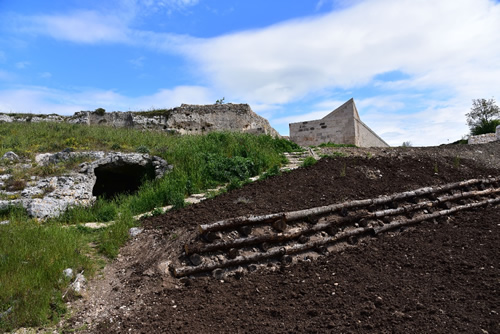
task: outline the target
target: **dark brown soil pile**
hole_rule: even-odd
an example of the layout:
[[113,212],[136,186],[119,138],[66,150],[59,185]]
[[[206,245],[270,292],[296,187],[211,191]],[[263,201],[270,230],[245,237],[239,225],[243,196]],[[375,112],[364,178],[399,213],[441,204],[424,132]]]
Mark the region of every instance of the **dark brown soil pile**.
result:
[[251,184],[242,188],[192,206],[144,221],[146,231],[125,246],[119,258],[105,270],[104,279],[96,281],[68,326],[75,328],[85,325],[88,332],[115,333],[377,333],[500,333],[500,215],[498,206],[473,210],[381,235],[311,261],[307,260],[291,265],[274,265],[269,269],[245,274],[241,277],[216,280],[211,277],[199,277],[182,282],[165,273],[161,263],[180,254],[183,242],[194,233],[197,225],[237,216],[296,210],[335,203],[351,199],[364,199],[434,185],[469,179],[500,175],[496,162],[500,154],[500,143],[467,147],[467,159],[446,148],[399,150],[362,152],[346,158],[324,159],[315,165]]

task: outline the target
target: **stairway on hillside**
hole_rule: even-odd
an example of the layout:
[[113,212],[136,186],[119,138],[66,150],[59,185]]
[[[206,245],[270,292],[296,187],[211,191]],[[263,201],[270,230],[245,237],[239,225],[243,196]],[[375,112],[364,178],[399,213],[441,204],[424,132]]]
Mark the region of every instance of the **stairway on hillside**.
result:
[[303,151],[292,152],[288,152],[284,153],[289,162],[284,166],[280,169],[283,170],[292,170],[297,168],[300,167],[304,159],[308,157],[312,157],[316,159],[317,160],[321,159],[320,158],[313,149],[309,148],[307,148]]

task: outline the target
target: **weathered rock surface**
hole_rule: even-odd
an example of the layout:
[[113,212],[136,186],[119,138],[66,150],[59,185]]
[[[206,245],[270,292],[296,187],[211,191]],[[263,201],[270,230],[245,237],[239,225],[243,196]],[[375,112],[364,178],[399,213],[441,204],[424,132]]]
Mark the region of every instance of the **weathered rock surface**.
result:
[[268,134],[274,136],[279,136],[278,132],[272,128],[267,120],[253,112],[248,104],[229,104],[199,105],[183,104],[177,108],[148,112],[96,112],[84,111],[78,112],[71,116],[49,115],[15,114],[0,114],[0,122],[40,122],[44,121],[63,122],[74,124],[99,125],[107,125],[115,127],[128,127],[133,128],[164,131],[169,133],[186,134],[201,134],[216,131],[234,131],[258,134]]
[[7,152],[2,156],[2,160],[3,159],[11,161],[17,161],[19,160],[19,156],[15,153],[11,151]]
[[[59,152],[54,153],[38,154],[35,159],[39,165],[44,166],[54,164],[72,159],[87,158],[93,161],[80,164],[79,172],[73,172],[66,175],[52,176],[29,182],[27,186],[19,193],[10,193],[1,191],[4,195],[18,197],[11,200],[0,200],[0,209],[15,205],[22,205],[32,217],[41,218],[56,217],[65,211],[68,207],[77,206],[89,206],[94,202],[97,196],[112,196],[118,192],[127,191],[136,191],[145,177],[154,178],[160,178],[172,167],[164,160],[156,156],[152,157],[148,154],[111,152]],[[2,175],[3,179],[8,178],[8,175]]]

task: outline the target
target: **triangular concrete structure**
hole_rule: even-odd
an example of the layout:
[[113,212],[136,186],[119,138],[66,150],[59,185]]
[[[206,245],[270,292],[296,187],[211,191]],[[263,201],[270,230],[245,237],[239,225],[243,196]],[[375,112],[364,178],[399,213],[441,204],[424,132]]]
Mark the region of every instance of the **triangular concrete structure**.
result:
[[338,117],[339,112],[340,113],[346,116],[351,115],[352,113],[352,117],[358,120],[360,120],[359,114],[353,98],[352,98],[346,102],[342,105],[321,119],[332,119]]
[[323,143],[350,144],[360,147],[386,147],[390,146],[365,124],[361,120],[353,98],[352,98],[320,120],[295,123],[290,123],[290,139],[298,144],[302,146],[316,146]]

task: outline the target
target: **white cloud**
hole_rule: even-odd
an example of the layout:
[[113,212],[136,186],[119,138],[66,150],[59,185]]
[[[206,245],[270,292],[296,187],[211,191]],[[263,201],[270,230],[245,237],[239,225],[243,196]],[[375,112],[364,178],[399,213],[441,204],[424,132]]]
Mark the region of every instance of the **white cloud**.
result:
[[279,118],[277,118],[273,120],[273,124],[282,125],[288,125],[289,123],[293,123],[306,121],[317,120],[322,118],[332,111],[333,110],[324,110],[320,111],[314,111],[302,114],[296,115],[287,116]]
[[133,59],[130,59],[129,62],[134,66],[132,67],[138,68],[142,68],[144,66],[144,62],[146,58],[143,56],[138,57]]
[[49,72],[41,72],[40,74],[39,72],[39,77],[45,79],[51,78],[52,76],[53,75]]
[[265,103],[287,103],[324,88],[346,88],[359,87],[369,84],[375,75],[394,70],[400,70],[410,75],[410,86],[422,89],[443,87],[455,93],[462,93],[472,86],[491,91],[500,76],[500,67],[494,65],[500,63],[500,6],[486,0],[443,1],[379,0],[363,2],[349,8],[322,16],[290,21],[263,29],[231,34],[195,43],[184,50],[216,85],[243,99],[259,101]]
[[16,68],[20,69],[24,69],[30,65],[30,62],[28,61],[20,61],[15,64]]
[[38,34],[47,35],[56,39],[73,41],[79,43],[114,42],[129,43],[127,21],[117,15],[105,14],[94,11],[77,11],[70,14],[52,15],[41,15],[30,17],[21,17],[22,24],[19,30],[31,33]]
[[167,6],[178,8],[184,8],[193,6],[198,4],[199,0],[165,0],[161,1],[157,1]]
[[64,115],[69,115],[82,110],[94,110],[100,107],[104,108],[109,111],[121,110],[122,111],[132,111],[147,110],[153,108],[170,108],[179,106],[183,103],[196,104],[204,104],[213,103],[214,97],[211,91],[205,87],[197,86],[179,86],[172,89],[162,89],[151,95],[147,95],[135,97],[130,97],[123,95],[111,90],[104,90],[88,89],[76,92],[65,91],[36,86],[35,86],[0,91],[0,112],[8,113],[9,112],[42,113],[46,114],[53,113]]
[[[459,98],[451,99],[445,101],[428,99],[430,100],[425,101],[425,106],[421,111],[409,113],[404,110],[410,107],[405,104],[400,104],[399,100],[406,98],[397,95],[392,97],[388,96],[384,96],[379,99],[372,98],[356,102],[362,120],[388,143],[393,146],[399,146],[405,141],[410,141],[416,146],[424,146],[442,144],[456,141],[469,132],[465,121],[465,114],[470,108],[470,103]],[[423,101],[412,99],[414,98],[407,98],[405,99],[419,103],[424,103]]]

